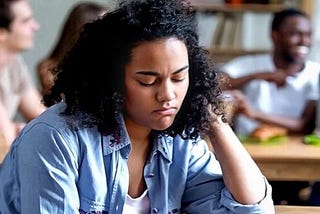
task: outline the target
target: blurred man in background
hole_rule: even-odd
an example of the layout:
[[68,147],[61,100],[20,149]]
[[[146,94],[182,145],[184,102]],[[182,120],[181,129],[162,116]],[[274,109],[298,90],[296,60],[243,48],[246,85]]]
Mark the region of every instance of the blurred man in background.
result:
[[316,109],[316,102],[318,98],[318,77],[320,69],[320,65],[307,59],[311,44],[311,23],[309,18],[304,12],[294,9],[286,9],[275,14],[272,24],[271,35],[273,43],[273,51],[269,54],[264,54],[245,56],[235,59],[230,62],[225,64],[221,69],[230,81],[230,85],[225,86],[229,89],[238,89],[242,91],[247,99],[245,111],[238,118],[235,125],[238,134],[249,134],[262,123],[266,123],[286,128],[291,133],[308,133],[312,131],[314,127],[309,125],[314,123],[314,116]]
[[19,112],[26,122],[34,118],[44,111],[45,107],[41,104],[41,97],[35,86],[33,84],[26,65],[20,54],[24,51],[33,47],[34,37],[35,33],[40,27],[34,18],[32,11],[27,0],[0,0],[0,138],[7,144],[11,144],[14,139],[24,125],[24,123],[14,121],[16,113]]

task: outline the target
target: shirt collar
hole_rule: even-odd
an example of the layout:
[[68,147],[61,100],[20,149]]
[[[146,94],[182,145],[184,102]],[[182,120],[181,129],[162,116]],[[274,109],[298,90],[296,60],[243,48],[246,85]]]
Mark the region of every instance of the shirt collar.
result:
[[159,152],[162,156],[170,162],[172,161],[172,153],[173,147],[172,149],[173,141],[173,137],[167,134],[159,134],[154,140],[154,144],[151,158],[157,153]]
[[[121,150],[121,149],[130,145],[130,139],[128,135],[124,121],[123,115],[119,114],[116,118],[118,122],[119,126],[119,136],[116,135],[118,134],[102,135],[102,138],[104,151],[104,155],[108,155],[115,151]],[[153,144],[153,150],[152,148],[151,158],[158,152],[160,152],[164,158],[171,162],[172,160],[172,149],[173,137],[172,137],[167,134],[159,134],[159,135],[155,137]]]
[[121,149],[130,145],[130,139],[127,132],[123,117],[120,113],[119,115],[116,116],[116,120],[117,120],[119,125],[118,128],[118,133],[114,133],[109,135],[102,135],[103,145],[104,151],[104,155],[108,155],[113,152]]

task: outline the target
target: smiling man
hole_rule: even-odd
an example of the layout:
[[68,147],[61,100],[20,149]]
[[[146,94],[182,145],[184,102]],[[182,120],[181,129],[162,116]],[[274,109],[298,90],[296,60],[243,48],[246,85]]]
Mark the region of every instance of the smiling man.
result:
[[294,9],[286,9],[275,13],[272,23],[271,36],[273,43],[273,51],[269,54],[265,54],[245,56],[239,57],[224,65],[221,70],[227,77],[230,81],[230,85],[225,86],[229,89],[239,89],[245,96],[241,98],[242,103],[240,111],[243,113],[236,118],[235,127],[237,133],[241,135],[245,135],[249,134],[262,123],[278,126],[285,128],[291,133],[308,133],[314,129],[309,125],[314,123],[314,116],[316,108],[316,101],[318,98],[318,77],[320,69],[320,65],[307,59],[311,44],[311,23],[309,18],[304,12]]

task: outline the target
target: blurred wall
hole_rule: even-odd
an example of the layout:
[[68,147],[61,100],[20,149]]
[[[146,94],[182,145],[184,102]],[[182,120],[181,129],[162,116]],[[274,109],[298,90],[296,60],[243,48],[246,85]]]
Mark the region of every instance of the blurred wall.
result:
[[309,0],[309,1],[306,0],[302,1],[306,4],[308,1],[308,4],[306,7],[304,4],[303,8],[306,12],[310,14],[312,20],[313,32],[313,45],[312,50],[310,55],[310,59],[314,60],[320,63],[320,26],[319,28],[320,22],[320,15],[319,11],[320,5],[320,1],[318,0]]
[[[40,29],[36,35],[34,48],[22,54],[23,55],[29,67],[31,73],[36,84],[38,85],[38,78],[35,70],[37,64],[40,60],[46,56],[53,46],[60,33],[65,17],[73,5],[79,2],[83,2],[84,0],[28,0],[33,10],[34,15],[36,19],[40,25]],[[115,6],[113,0],[85,0],[90,2],[95,2],[111,7]]]

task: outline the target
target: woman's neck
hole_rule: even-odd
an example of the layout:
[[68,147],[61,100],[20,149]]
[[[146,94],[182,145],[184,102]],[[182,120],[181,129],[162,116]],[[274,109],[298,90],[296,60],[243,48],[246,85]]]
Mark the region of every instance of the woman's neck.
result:
[[133,148],[137,147],[141,149],[147,147],[149,143],[149,138],[151,130],[152,129],[142,126],[141,126],[129,119],[125,119],[126,128],[131,141],[132,146]]
[[129,119],[125,119],[126,128],[131,141],[131,150],[128,158],[129,184],[128,193],[131,197],[135,198],[140,196],[147,188],[146,183],[144,179],[143,173],[145,165],[148,159],[152,145],[149,140],[149,136],[151,131],[151,129],[141,126],[140,126]]

